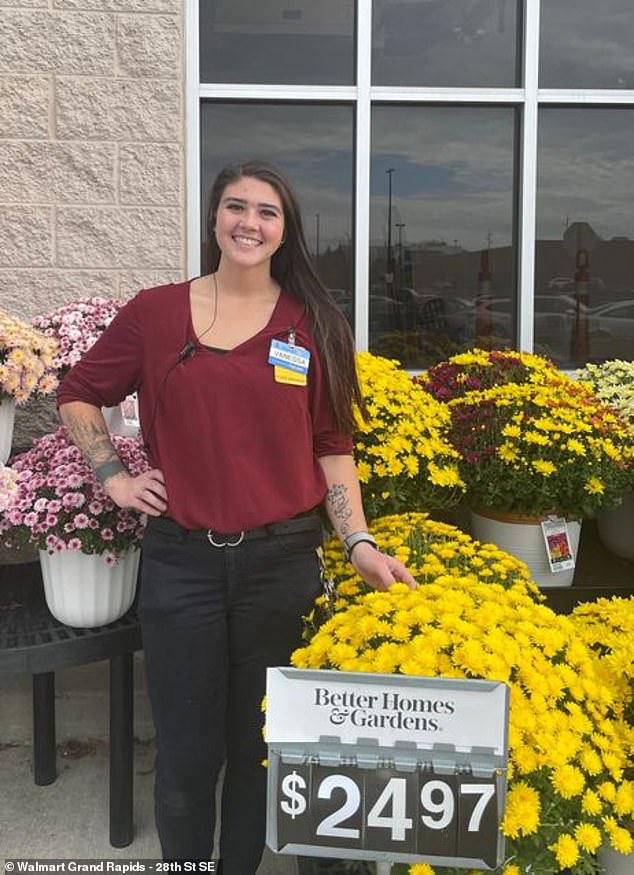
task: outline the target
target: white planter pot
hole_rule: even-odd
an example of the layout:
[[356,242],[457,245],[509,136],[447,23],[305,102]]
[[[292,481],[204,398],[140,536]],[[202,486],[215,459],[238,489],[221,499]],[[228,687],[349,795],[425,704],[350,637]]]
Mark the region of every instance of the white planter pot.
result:
[[[471,510],[471,532],[473,537],[481,542],[494,543],[501,549],[526,563],[536,584],[541,588],[568,586],[572,584],[575,569],[552,572],[550,566],[539,519],[520,518],[516,520],[511,518],[501,519],[485,515],[486,511],[480,513]],[[568,532],[572,553],[576,561],[580,536],[581,525],[580,521],[568,521]]]
[[629,493],[624,496],[621,504],[617,508],[600,511],[597,515],[597,525],[600,538],[606,548],[619,557],[634,561],[634,493]]
[[0,401],[0,462],[6,463],[11,453],[15,416],[15,400],[12,398],[2,398]]
[[634,852],[627,854],[623,854],[616,851],[611,848],[603,846],[599,850],[597,856],[599,862],[603,869],[605,875],[632,875],[634,872]]
[[123,616],[130,607],[135,595],[140,552],[138,548],[128,552],[112,565],[107,565],[102,556],[85,554],[75,550],[69,550],[51,554],[46,551],[39,551],[46,602],[53,616],[64,624],[75,627],[88,628],[106,625]]

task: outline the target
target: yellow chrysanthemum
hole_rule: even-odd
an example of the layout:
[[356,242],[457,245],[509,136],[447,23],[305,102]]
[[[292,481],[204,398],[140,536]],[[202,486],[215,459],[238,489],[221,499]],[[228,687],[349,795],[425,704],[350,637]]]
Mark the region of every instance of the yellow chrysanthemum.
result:
[[575,838],[580,847],[591,853],[596,853],[602,842],[602,836],[600,831],[594,824],[588,823],[580,823],[575,828]]
[[564,765],[555,769],[552,779],[555,788],[563,798],[568,799],[579,795],[583,792],[585,785],[585,780],[582,772],[574,766],[570,765]]
[[509,791],[507,798],[506,808],[502,826],[503,833],[511,838],[516,838],[523,835],[530,835],[536,832],[539,824],[541,806],[539,794],[535,789],[523,781],[517,781]]
[[535,471],[543,476],[549,476],[556,471],[556,467],[552,462],[547,460],[537,459],[531,463]]
[[604,820],[604,825],[612,848],[620,853],[627,854],[631,853],[634,848],[634,840],[630,831],[620,826],[613,817],[606,817]]
[[550,848],[554,853],[558,863],[561,868],[568,868],[574,866],[577,862],[579,858],[579,846],[575,840],[571,835],[565,833],[559,836],[557,840]]
[[591,494],[595,494],[602,495],[605,491],[605,486],[603,482],[597,477],[590,477],[584,486],[585,491]]

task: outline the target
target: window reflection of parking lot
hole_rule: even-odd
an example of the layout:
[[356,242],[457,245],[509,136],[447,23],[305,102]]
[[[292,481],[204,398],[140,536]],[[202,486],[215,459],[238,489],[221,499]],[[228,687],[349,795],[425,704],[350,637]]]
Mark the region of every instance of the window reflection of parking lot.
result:
[[631,359],[634,346],[634,300],[616,302],[590,309],[587,316],[591,358],[595,361],[601,361],[616,358]]
[[[442,358],[466,349],[477,343],[489,347],[508,347],[512,342],[512,299],[490,299],[478,302],[474,298],[420,291],[410,288],[398,288],[393,291],[393,297],[375,291],[370,296],[370,334],[372,351],[378,354],[396,358],[406,367],[417,368],[427,367]],[[484,310],[488,329],[485,335],[478,335],[478,327]]]
[[[374,352],[399,359],[405,366],[413,368],[425,367],[434,361],[434,356],[452,354],[475,345],[500,348],[512,345],[515,337],[516,303],[510,296],[462,297],[446,290],[440,293],[424,292],[408,287],[390,289],[382,286],[374,289],[370,296],[370,327],[371,345]],[[634,341],[634,292],[630,299],[589,307],[577,300],[573,289],[562,282],[561,289],[552,288],[549,294],[537,294],[534,299],[534,329],[535,351],[551,358],[560,366],[570,366],[571,345],[575,331],[584,331],[584,320],[587,324],[590,359],[598,361],[613,357],[630,358]]]
[[614,296],[628,295],[627,300],[610,300],[610,291],[603,292],[603,303],[587,305],[577,300],[573,290],[570,294],[551,296],[535,296],[535,308],[534,327],[536,350],[552,358],[558,366],[571,367],[571,350],[575,332],[587,333],[588,355],[590,361],[601,361],[613,358],[631,358],[634,341],[634,293],[614,292]]

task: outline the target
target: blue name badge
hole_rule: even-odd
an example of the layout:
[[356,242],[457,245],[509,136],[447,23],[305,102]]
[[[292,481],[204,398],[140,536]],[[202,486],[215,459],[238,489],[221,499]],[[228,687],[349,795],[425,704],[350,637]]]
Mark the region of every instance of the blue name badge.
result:
[[280,366],[297,373],[307,375],[310,359],[310,351],[305,348],[273,339],[271,343],[269,354],[268,363],[274,365]]

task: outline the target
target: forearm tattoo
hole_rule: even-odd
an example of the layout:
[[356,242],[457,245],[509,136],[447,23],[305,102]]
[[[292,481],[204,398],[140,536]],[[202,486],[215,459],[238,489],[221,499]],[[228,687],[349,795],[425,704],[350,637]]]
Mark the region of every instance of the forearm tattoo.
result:
[[329,488],[326,499],[330,508],[334,524],[338,531],[339,535],[342,539],[350,534],[349,520],[352,515],[352,510],[349,503],[347,493],[347,487],[343,484],[334,484]]
[[126,470],[119,457],[112,443],[108,432],[105,426],[98,422],[87,420],[85,418],[67,414],[64,418],[64,423],[73,441],[84,456],[88,463],[94,471],[97,478],[102,484],[111,477]]

